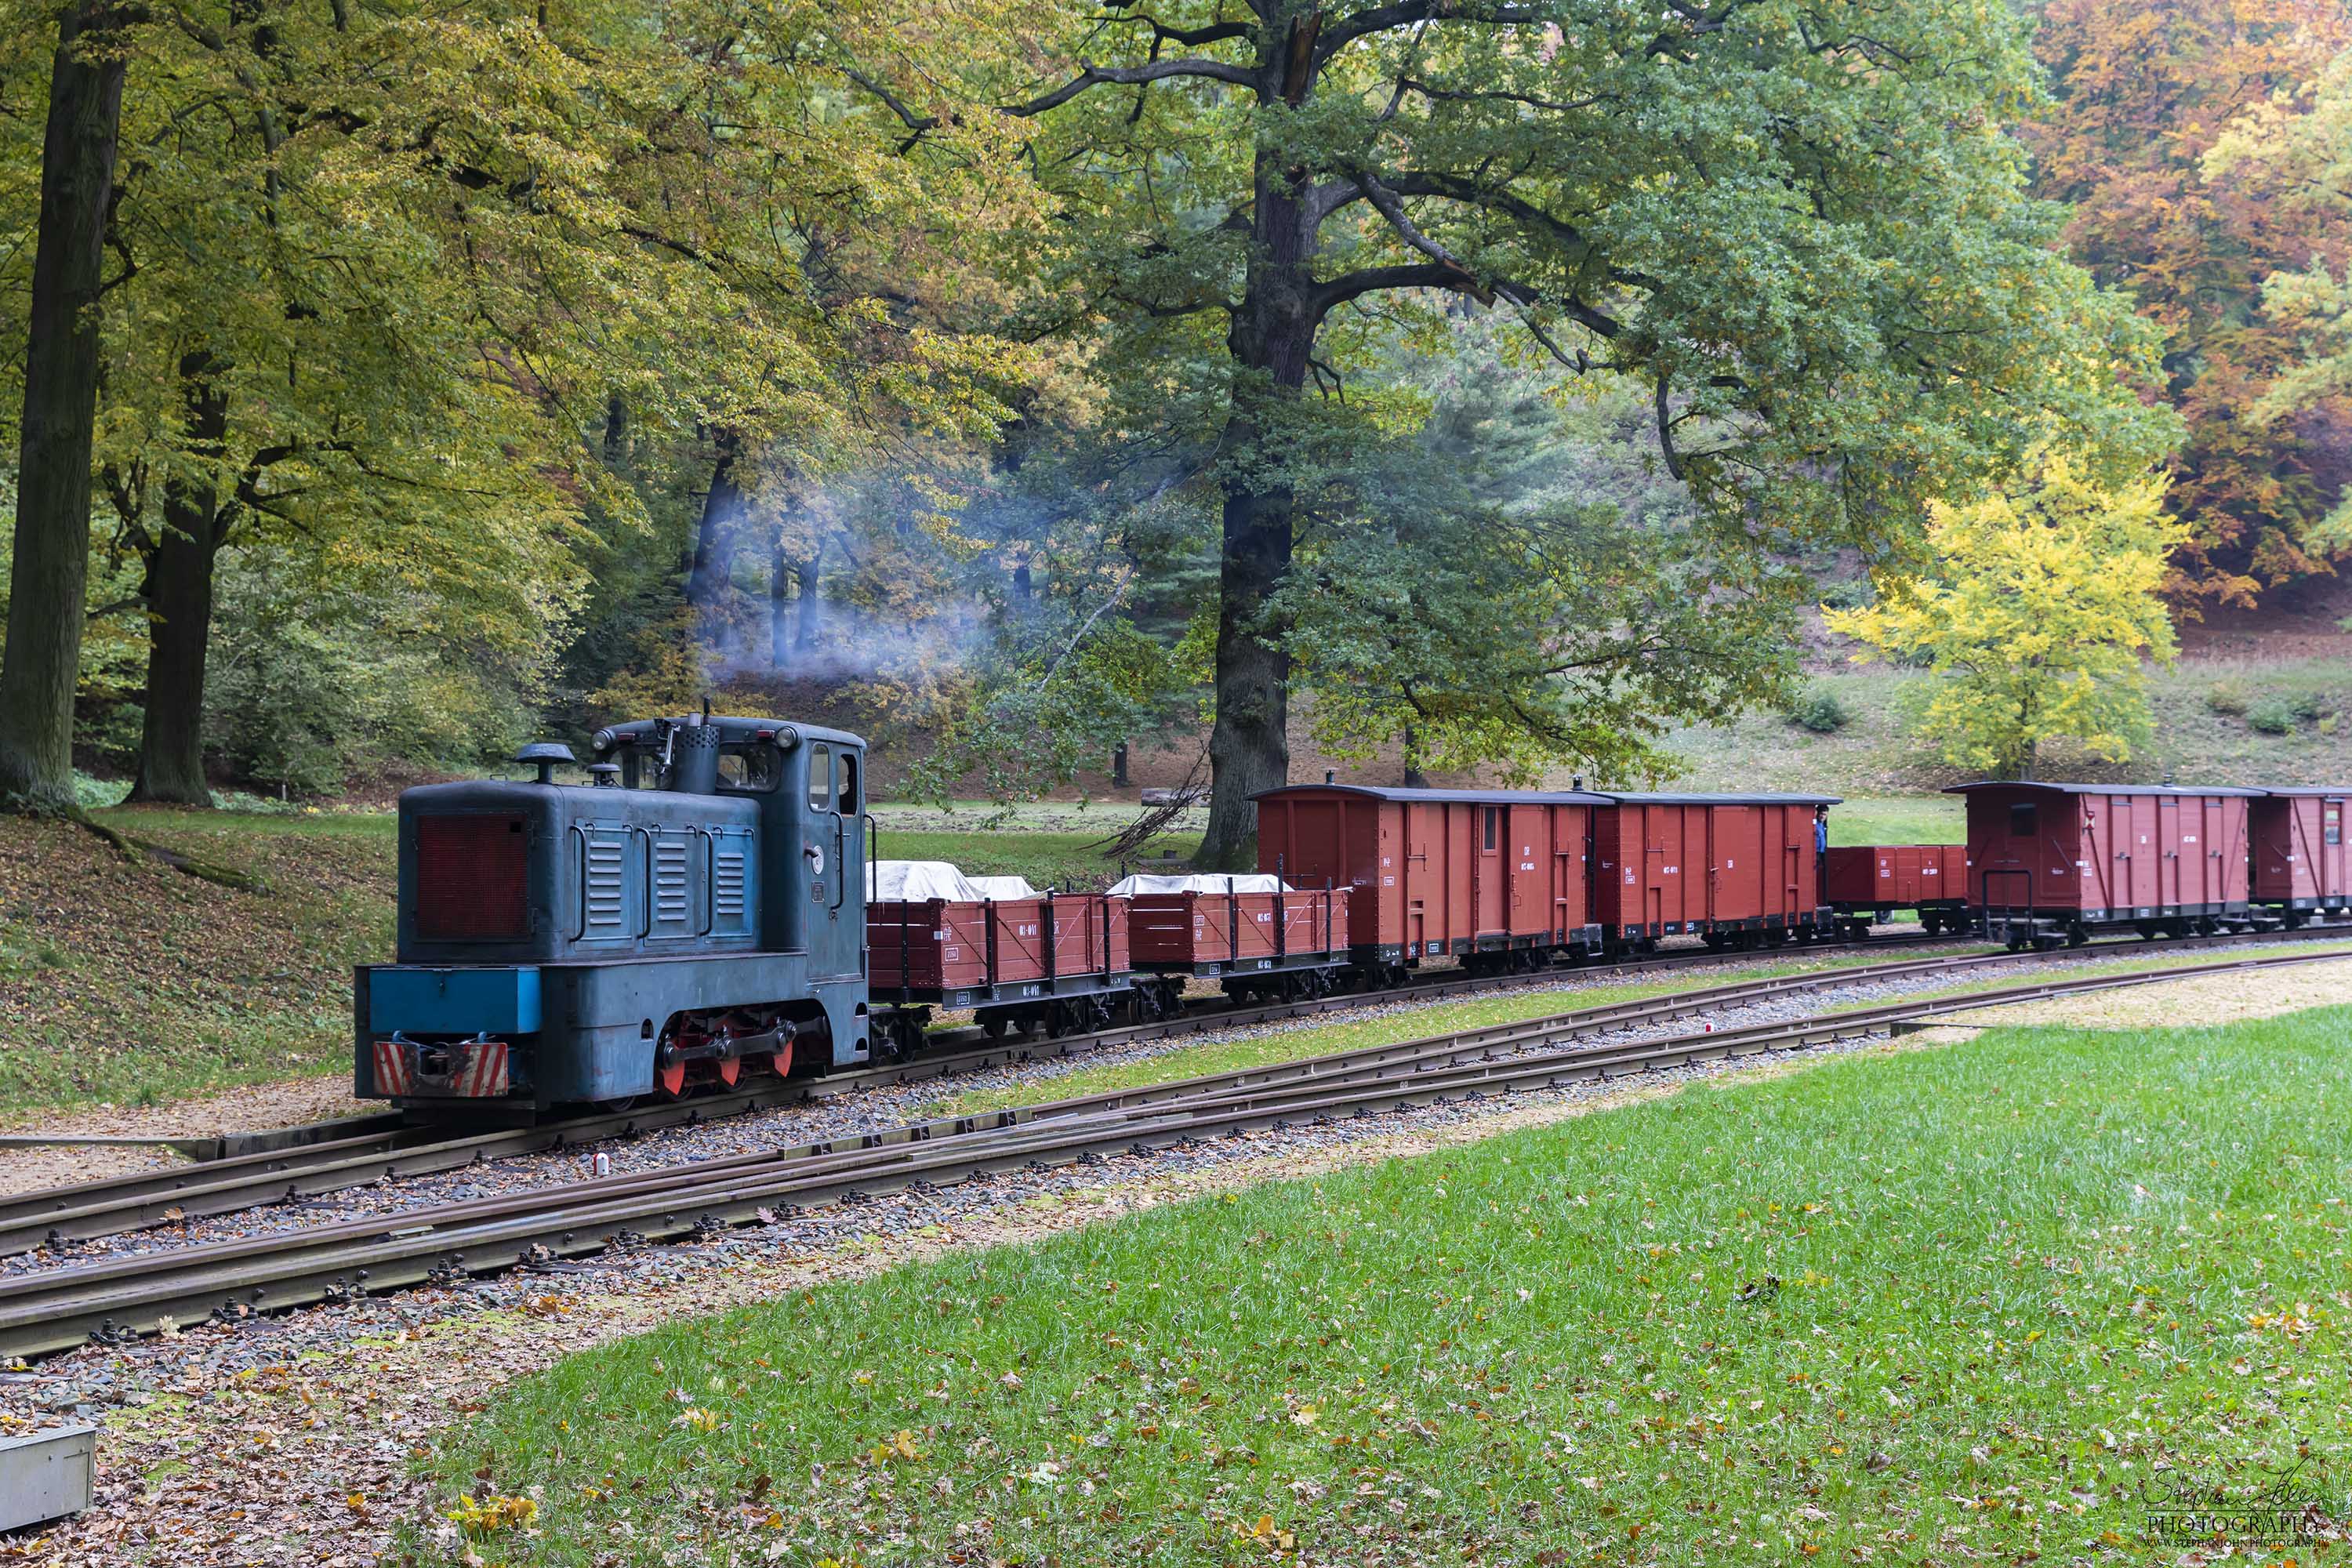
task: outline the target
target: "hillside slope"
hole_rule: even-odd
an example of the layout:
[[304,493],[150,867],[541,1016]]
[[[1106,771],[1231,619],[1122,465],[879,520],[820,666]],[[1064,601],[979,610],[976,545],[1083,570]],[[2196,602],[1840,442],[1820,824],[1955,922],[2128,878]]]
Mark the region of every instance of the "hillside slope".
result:
[[262,878],[266,890],[244,891],[200,881],[152,859],[133,866],[94,835],[70,825],[0,817],[0,1106],[9,1112],[88,1101],[152,1104],[236,1084],[345,1070],[352,965],[390,954],[394,863],[389,817],[245,817],[156,811],[112,811],[105,816],[119,829]]

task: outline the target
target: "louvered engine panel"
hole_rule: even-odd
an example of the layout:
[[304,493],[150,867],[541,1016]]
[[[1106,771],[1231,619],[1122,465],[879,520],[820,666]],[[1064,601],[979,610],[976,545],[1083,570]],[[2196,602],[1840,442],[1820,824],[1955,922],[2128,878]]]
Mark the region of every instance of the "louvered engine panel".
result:
[[690,889],[689,841],[684,835],[656,831],[651,837],[653,908],[650,935],[671,937],[694,934],[694,901]]
[[583,903],[582,940],[624,940],[630,935],[628,914],[628,835],[625,830],[591,829],[584,832],[582,870]]

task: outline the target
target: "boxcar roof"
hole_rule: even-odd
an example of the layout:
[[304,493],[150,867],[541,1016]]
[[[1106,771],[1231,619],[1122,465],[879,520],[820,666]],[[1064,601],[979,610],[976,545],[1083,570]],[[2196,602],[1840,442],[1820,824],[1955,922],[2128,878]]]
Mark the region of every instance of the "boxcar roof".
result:
[[1996,789],[2034,789],[2071,795],[2140,795],[2179,797],[2225,796],[2256,796],[2273,792],[2238,786],[2189,786],[2137,784],[2084,784],[2020,780],[1989,780],[1948,786],[1942,793],[1968,794],[1974,791]]
[[1612,797],[1578,791],[1515,791],[1392,787],[1353,784],[1315,783],[1283,786],[1254,795],[1252,800],[1321,791],[1352,795],[1381,800],[1409,803],[1454,802],[1490,805],[1526,804],[1607,804]]
[[1603,798],[1611,803],[1748,805],[1803,805],[1818,806],[1839,804],[1843,797],[1803,793],[1769,792],[1759,793],[1653,793],[1601,792]]
[[2352,797],[2352,785],[2335,786],[2292,786],[2266,787],[2255,792],[2261,795],[2275,797]]

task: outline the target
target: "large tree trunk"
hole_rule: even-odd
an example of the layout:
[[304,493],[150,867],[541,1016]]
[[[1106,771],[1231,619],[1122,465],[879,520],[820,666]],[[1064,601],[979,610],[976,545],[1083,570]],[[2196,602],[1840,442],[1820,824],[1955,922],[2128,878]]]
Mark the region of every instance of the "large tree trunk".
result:
[[733,431],[720,431],[716,437],[717,458],[698,527],[695,546],[685,587],[686,603],[707,619],[730,578],[734,541],[733,521],[742,504],[739,473],[740,437]]
[[1303,171],[1274,168],[1270,156],[1261,153],[1257,181],[1255,247],[1241,309],[1234,313],[1228,342],[1236,372],[1234,405],[1221,446],[1224,459],[1220,616],[1214,675],[1215,715],[1210,745],[1212,799],[1209,826],[1194,864],[1205,870],[1255,870],[1256,864],[1256,809],[1251,795],[1287,784],[1287,692],[1291,662],[1271,617],[1271,601],[1286,578],[1292,559],[1295,491],[1286,478],[1293,405],[1305,381],[1318,324],[1312,300],[1313,235],[1302,202]]
[[68,809],[72,805],[71,743],[83,621],[89,529],[92,437],[100,351],[98,304],[103,242],[111,195],[125,61],[108,35],[121,26],[125,15],[105,0],[77,0],[61,16],[46,126],[37,239],[31,279],[9,621],[0,668],[0,809]]
[[824,606],[821,578],[824,541],[820,538],[808,559],[797,566],[798,608],[794,634],[795,651],[805,655],[815,648],[822,624]]
[[[203,713],[206,664],[221,520],[216,491],[211,483],[175,476],[164,486],[163,531],[147,567],[150,645],[141,757],[130,800],[209,806],[214,804],[205,777]],[[226,433],[226,396],[215,377],[218,366],[210,353],[198,348],[184,355],[180,363],[188,416],[187,447],[192,457],[218,457]]]
[[819,616],[819,580],[822,549],[806,560],[795,560],[788,554],[786,546],[780,542],[772,563],[769,612],[772,668],[781,670],[792,666],[795,654],[805,652],[814,647]]
[[769,605],[770,659],[772,668],[781,670],[787,666],[790,648],[790,616],[791,589],[796,574],[781,539],[772,557]]

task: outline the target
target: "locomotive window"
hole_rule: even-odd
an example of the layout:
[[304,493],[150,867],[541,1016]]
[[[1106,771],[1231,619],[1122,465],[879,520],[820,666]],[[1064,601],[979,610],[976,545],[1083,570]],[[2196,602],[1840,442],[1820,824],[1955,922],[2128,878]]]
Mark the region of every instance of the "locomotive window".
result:
[[1486,850],[1495,850],[1497,840],[1497,808],[1489,807],[1484,810],[1483,846]]
[[2037,806],[2032,803],[2019,803],[2010,806],[2009,836],[2015,838],[2029,838],[2035,836],[2037,829]]
[[719,762],[719,781],[722,789],[750,793],[767,793],[777,788],[780,773],[779,755],[773,747],[764,743],[721,748]]
[[856,753],[845,750],[839,757],[838,781],[839,786],[837,809],[842,815],[854,816],[858,813],[857,758]]
[[807,797],[809,806],[813,811],[824,812],[832,809],[833,793],[832,751],[828,744],[816,743],[810,750]]

